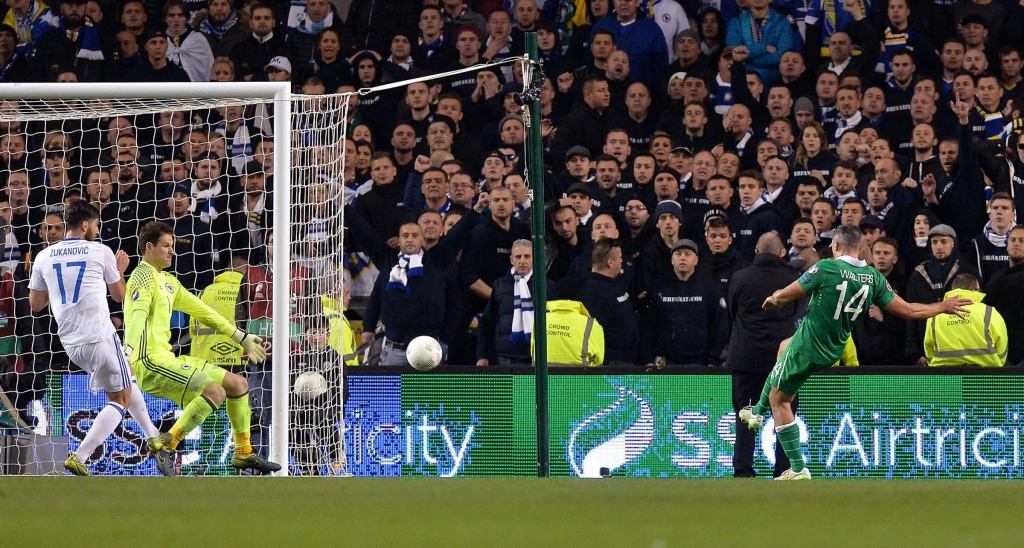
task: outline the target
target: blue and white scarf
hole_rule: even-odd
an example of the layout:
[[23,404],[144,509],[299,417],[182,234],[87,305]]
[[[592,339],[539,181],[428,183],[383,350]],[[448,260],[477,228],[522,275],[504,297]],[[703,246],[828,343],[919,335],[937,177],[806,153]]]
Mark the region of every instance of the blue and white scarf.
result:
[[514,307],[512,327],[510,338],[511,342],[529,342],[532,332],[534,313],[532,298],[530,291],[529,284],[533,271],[524,276],[516,273],[513,266],[511,273],[514,279]]
[[290,9],[288,25],[289,29],[293,29],[303,34],[318,34],[326,28],[333,26],[333,10],[329,12],[326,18],[320,22],[316,22],[312,21],[306,9],[306,1],[292,1]]
[[745,148],[754,134],[753,130],[749,130],[745,133],[743,138],[739,140],[736,147],[738,156],[743,157]]
[[824,197],[831,200],[837,210],[841,209],[846,200],[856,197],[856,192],[852,190],[845,194],[839,194],[833,185],[824,192]]
[[399,252],[398,257],[398,262],[391,270],[388,283],[384,289],[388,291],[395,290],[399,290],[408,295],[409,290],[407,285],[409,278],[417,278],[423,276],[423,250],[418,253],[413,255],[407,255]]
[[200,25],[199,29],[202,34],[218,38],[227,34],[233,28],[238,24],[238,16],[236,11],[232,11],[224,22],[220,24],[214,24],[208,15]]
[[750,215],[760,207],[766,203],[765,197],[760,197],[754,202],[749,206],[741,206],[740,209],[744,215]]
[[74,41],[80,43],[80,45],[76,56],[79,58],[98,61],[105,59],[102,49],[102,45],[99,33],[90,20],[86,19],[82,27],[75,33],[68,31],[66,28],[63,20],[60,21],[60,28]]
[[993,246],[1007,248],[1009,232],[1017,225],[1012,221],[1009,229],[1006,234],[1002,235],[995,234],[992,228],[992,223],[990,220],[984,227],[983,231],[984,235]]

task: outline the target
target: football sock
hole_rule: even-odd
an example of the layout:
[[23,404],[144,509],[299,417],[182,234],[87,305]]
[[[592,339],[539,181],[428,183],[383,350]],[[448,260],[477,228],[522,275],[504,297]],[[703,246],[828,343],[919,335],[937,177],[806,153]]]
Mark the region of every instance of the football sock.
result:
[[251,432],[251,408],[249,402],[248,391],[246,393],[236,397],[229,397],[226,401],[226,409],[234,437],[235,442],[234,455],[243,456],[248,456],[253,452],[250,440]]
[[91,426],[85,438],[76,452],[75,452],[81,462],[85,463],[98,446],[105,441],[108,436],[112,434],[123,418],[125,410],[122,406],[114,402],[108,402],[93,421]]
[[168,447],[169,450],[175,450],[177,446],[185,437],[188,433],[200,425],[211,414],[216,410],[217,406],[205,396],[200,396],[192,400],[185,408],[181,416],[175,424],[171,427],[170,431],[172,439]]
[[797,422],[794,419],[794,422],[776,427],[777,440],[782,446],[785,453],[789,459],[791,464],[791,468],[795,473],[803,470],[806,466],[803,459],[800,443],[800,434]]
[[146,437],[150,438],[158,436],[159,432],[153,424],[147,408],[145,400],[142,392],[133,380],[131,396],[131,402],[127,410],[131,416],[138,424]]
[[766,416],[771,409],[769,397],[772,386],[766,382],[763,388],[762,393],[757,403],[753,407],[753,414]]

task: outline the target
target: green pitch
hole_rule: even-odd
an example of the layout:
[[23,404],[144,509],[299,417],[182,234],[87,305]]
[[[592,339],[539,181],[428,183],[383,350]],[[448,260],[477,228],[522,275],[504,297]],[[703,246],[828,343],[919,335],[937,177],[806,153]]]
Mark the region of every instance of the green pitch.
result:
[[5,548],[49,546],[246,546],[332,546],[387,547],[410,546],[638,547],[891,546],[905,547],[982,546],[1016,546],[1024,536],[1019,504],[1024,498],[1024,483],[1001,481],[914,481],[838,480],[783,484],[760,480],[638,480],[440,479],[112,478],[1,477],[0,488],[0,544]]

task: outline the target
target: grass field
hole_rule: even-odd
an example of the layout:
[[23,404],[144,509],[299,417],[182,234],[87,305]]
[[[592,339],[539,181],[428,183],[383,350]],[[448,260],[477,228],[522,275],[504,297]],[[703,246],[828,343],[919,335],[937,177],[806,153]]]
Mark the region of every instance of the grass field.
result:
[[245,546],[387,546],[717,547],[882,546],[900,547],[1019,546],[1024,542],[1024,521],[1020,517],[1024,494],[1024,484],[1004,481],[907,481],[837,480],[782,484],[763,480],[646,480],[432,479],[116,478],[0,477],[0,547]]

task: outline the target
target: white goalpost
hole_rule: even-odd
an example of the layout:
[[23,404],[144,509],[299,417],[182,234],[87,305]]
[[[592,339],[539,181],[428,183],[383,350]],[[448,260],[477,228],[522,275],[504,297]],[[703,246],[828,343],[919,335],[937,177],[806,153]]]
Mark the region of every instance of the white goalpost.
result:
[[[10,173],[26,171],[31,176],[43,174],[44,187],[29,183],[29,193],[38,196],[49,192],[59,167],[48,164],[52,141],[63,139],[60,154],[68,156],[77,150],[80,161],[66,171],[77,170],[80,175],[91,168],[108,169],[99,158],[112,147],[117,161],[121,143],[102,142],[107,127],[82,128],[84,121],[155,117],[170,111],[192,113],[227,107],[272,106],[270,134],[264,137],[274,142],[273,159],[274,187],[272,209],[274,247],[273,264],[286,265],[291,263],[292,231],[292,185],[290,180],[292,153],[292,97],[289,82],[247,82],[242,83],[195,83],[186,85],[154,83],[112,84],[0,84],[0,124],[9,136],[3,137],[5,146],[18,150],[17,154],[1,154],[5,180],[14,180]],[[282,464],[281,476],[288,475],[290,355],[287,342],[275,358],[272,371],[268,459]],[[273,290],[272,305],[273,317],[286,320],[290,314],[291,268],[275,268],[272,273]],[[290,341],[289,321],[272,322],[274,341]],[[141,135],[146,129],[134,123],[130,132],[139,139],[125,147],[136,152],[146,147]],[[17,260],[10,258],[11,248],[5,256],[13,273],[25,254],[19,250]],[[68,183],[65,196],[76,190],[81,195],[87,195],[83,185]],[[99,143],[100,150],[83,151],[85,138]],[[252,152],[241,145],[242,163],[252,158]],[[237,162],[232,145],[228,144],[228,163]],[[31,157],[42,150],[42,166]],[[213,131],[206,133],[206,144],[213,143]],[[46,203],[44,214],[59,210]],[[118,163],[113,168],[124,174],[124,164]],[[28,161],[19,164],[18,154],[28,157]],[[153,126],[150,134],[159,134],[162,128]],[[68,138],[82,138],[84,142],[67,142]],[[87,165],[83,159],[88,154],[93,165]],[[175,185],[180,182],[173,177],[168,183]],[[146,218],[134,219],[136,227]],[[11,361],[27,361],[16,355]],[[101,135],[86,135],[91,129]],[[137,250],[125,249],[130,254],[138,254]],[[173,170],[178,158],[171,158]],[[14,189],[4,185],[10,195]],[[148,165],[158,171],[162,166]],[[169,143],[173,149],[181,143]],[[38,474],[46,467],[34,469]],[[186,128],[174,128],[179,133]]]

